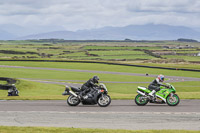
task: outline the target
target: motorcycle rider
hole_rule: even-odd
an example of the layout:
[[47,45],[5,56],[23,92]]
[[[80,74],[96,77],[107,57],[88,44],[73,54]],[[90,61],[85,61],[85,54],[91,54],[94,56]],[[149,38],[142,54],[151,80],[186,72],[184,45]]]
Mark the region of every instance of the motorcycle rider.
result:
[[85,99],[88,97],[85,97],[87,93],[91,91],[93,88],[99,86],[95,84],[100,83],[98,82],[99,78],[98,76],[92,76],[94,77],[90,79],[81,86],[81,88],[82,92],[79,94],[79,98],[81,99]]
[[149,90],[151,90],[153,91],[148,94],[153,97],[154,99],[155,97],[155,93],[160,90],[160,86],[163,86],[169,88],[167,85],[162,84],[163,81],[164,83],[164,75],[161,74],[157,76],[157,77],[148,87]]

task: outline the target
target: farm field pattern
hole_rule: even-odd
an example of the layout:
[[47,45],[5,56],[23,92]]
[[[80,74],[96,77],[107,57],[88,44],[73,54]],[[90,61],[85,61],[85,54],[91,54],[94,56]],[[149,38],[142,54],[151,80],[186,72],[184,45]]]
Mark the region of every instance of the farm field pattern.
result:
[[82,42],[64,42],[48,40],[44,41],[33,41],[0,41],[0,59],[49,59],[72,60],[92,60],[115,61],[123,61],[144,62],[161,61],[174,63],[181,62],[185,63],[190,62],[200,62],[200,43],[196,42],[181,42],[175,41],[141,42]]

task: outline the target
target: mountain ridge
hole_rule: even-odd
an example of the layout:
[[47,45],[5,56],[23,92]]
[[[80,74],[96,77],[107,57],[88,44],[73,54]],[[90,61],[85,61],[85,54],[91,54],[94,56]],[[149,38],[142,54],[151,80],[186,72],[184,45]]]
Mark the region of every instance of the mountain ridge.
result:
[[[55,39],[76,40],[123,40],[129,38],[127,39],[138,40],[175,40],[179,38],[184,38],[200,40],[200,32],[197,30],[188,27],[180,26],[173,26],[161,24],[148,24],[144,25],[129,25],[122,27],[118,27],[108,26],[96,29],[90,29],[74,31],[61,30],[36,34],[26,35],[28,36],[21,36],[14,39],[20,40],[35,39],[50,39],[55,38]],[[15,35],[18,36],[20,35]]]

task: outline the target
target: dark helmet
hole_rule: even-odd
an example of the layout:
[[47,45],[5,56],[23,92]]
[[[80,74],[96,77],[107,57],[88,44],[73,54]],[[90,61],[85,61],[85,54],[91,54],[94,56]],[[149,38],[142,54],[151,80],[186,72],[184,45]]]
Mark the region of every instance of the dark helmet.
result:
[[99,77],[97,76],[95,76],[91,79],[93,79],[94,83],[98,83]]

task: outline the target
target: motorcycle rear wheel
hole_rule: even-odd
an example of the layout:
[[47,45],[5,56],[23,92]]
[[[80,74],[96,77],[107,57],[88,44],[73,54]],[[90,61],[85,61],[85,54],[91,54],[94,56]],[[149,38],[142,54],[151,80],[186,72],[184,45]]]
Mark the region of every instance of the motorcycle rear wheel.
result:
[[80,99],[72,95],[70,95],[67,100],[68,105],[72,106],[76,106],[80,103]]
[[139,94],[135,97],[135,102],[138,106],[142,106],[146,105],[149,101],[149,100],[145,98],[143,100],[142,97],[145,97],[143,95]]
[[111,103],[111,99],[109,95],[103,95],[99,97],[97,101],[98,105],[101,107],[106,107]]
[[179,104],[180,100],[180,99],[177,94],[173,94],[172,98],[170,95],[167,96],[166,101],[169,106],[175,106]]

